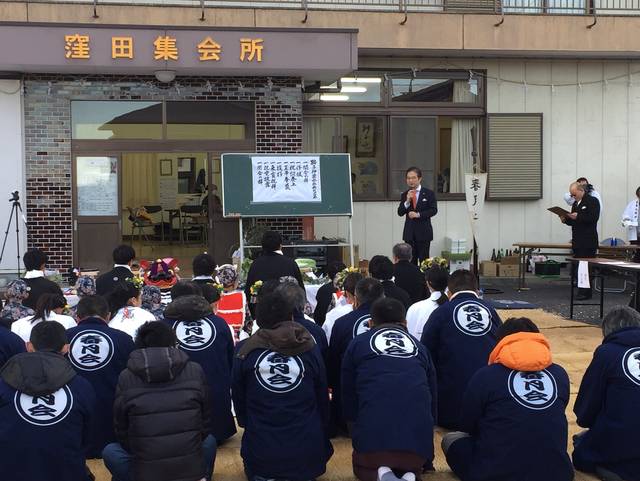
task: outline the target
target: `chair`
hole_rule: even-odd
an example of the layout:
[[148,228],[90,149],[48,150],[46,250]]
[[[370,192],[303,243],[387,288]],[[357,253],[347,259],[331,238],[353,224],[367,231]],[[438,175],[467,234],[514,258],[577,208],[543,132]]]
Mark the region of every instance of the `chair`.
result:
[[160,228],[161,241],[165,242],[164,241],[164,235],[165,231],[163,211],[163,207],[160,205],[145,205],[144,208],[148,214],[153,214],[160,213],[160,223],[153,223],[154,231],[155,234],[155,229],[158,225]]
[[202,205],[184,205],[180,207],[182,223],[182,238],[183,242],[189,240],[189,234],[194,232],[198,234],[203,244],[207,244],[207,236],[208,218]]
[[142,210],[142,208],[136,208],[126,207],[129,213],[129,217],[128,217],[132,224],[131,238],[133,242],[135,235],[136,228],[138,231],[138,240],[141,241],[143,236],[146,241],[149,241],[148,235],[144,232],[144,228],[149,227],[153,227],[153,223],[146,215]]

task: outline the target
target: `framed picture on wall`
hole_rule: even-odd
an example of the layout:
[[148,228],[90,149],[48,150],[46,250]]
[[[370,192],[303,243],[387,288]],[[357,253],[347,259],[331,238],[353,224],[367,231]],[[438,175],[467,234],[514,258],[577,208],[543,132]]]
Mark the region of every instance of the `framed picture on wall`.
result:
[[173,175],[172,168],[172,159],[161,159],[160,162],[160,175],[163,176],[171,176]]
[[192,172],[195,162],[195,157],[177,157],[177,169],[178,173],[183,173]]
[[359,117],[356,121],[356,157],[375,157],[375,150],[376,140],[375,135],[376,119],[374,118]]

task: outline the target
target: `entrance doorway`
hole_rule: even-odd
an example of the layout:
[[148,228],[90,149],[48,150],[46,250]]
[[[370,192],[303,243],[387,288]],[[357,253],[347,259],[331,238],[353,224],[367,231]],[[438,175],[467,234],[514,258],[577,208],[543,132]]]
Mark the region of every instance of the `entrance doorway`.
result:
[[129,243],[134,246],[139,259],[178,258],[183,277],[190,277],[192,257],[205,251],[213,254],[218,264],[230,262],[232,253],[238,246],[238,220],[222,218],[220,156],[222,152],[250,152],[255,150],[255,107],[252,101],[83,101],[72,101],[73,158],[74,264],[82,269],[108,269],[112,263],[111,250],[120,243]]
[[177,259],[182,271],[190,265],[190,261],[195,255],[208,250],[209,228],[208,183],[208,154],[203,152],[159,153],[122,153],[122,199],[121,208],[122,242],[131,244],[136,251],[138,258],[151,260],[159,258],[172,257]]
[[222,206],[220,152],[125,152],[100,155],[76,155],[75,160],[75,229],[76,233],[75,250],[77,265],[83,269],[106,270],[111,264],[108,254],[118,243],[132,244],[139,259],[153,260],[159,258],[172,257],[178,260],[182,277],[188,278],[192,275],[191,261],[195,255],[205,252],[211,253],[219,264],[230,263],[233,252],[239,247],[238,220],[222,218]]

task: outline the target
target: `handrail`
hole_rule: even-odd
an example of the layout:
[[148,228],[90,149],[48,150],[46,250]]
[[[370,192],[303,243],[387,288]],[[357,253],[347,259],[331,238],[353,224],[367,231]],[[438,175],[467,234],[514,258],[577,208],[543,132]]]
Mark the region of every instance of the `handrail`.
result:
[[[204,19],[205,8],[244,8],[295,9],[304,12],[302,23],[306,23],[311,11],[316,10],[370,11],[383,12],[401,12],[402,18],[401,25],[407,24],[408,14],[421,12],[456,13],[482,13],[500,15],[498,26],[504,22],[504,15],[522,14],[535,15],[576,15],[592,17],[594,26],[597,21],[597,17],[609,15],[640,15],[640,0],[99,0],[21,0],[26,3],[83,4],[93,5],[93,12],[97,19],[97,7],[106,5],[153,6],[174,6],[195,7],[201,10],[201,19]],[[0,2],[15,2],[20,0],[0,0]]]

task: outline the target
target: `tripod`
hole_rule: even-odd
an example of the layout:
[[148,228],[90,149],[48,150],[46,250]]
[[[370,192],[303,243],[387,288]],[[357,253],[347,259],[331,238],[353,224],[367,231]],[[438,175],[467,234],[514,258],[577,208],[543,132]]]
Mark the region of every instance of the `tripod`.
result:
[[5,233],[1,251],[0,252],[0,264],[2,261],[12,221],[15,215],[16,248],[17,250],[18,276],[19,278],[21,273],[20,258],[21,260],[20,251],[20,242],[19,217],[22,216],[22,219],[25,225],[25,230],[27,230],[27,224],[22,209],[19,198],[19,191],[15,191],[11,193],[12,197],[9,201],[12,205],[10,215]]

